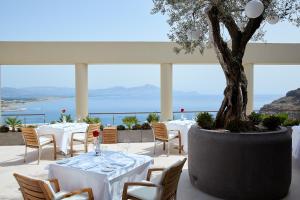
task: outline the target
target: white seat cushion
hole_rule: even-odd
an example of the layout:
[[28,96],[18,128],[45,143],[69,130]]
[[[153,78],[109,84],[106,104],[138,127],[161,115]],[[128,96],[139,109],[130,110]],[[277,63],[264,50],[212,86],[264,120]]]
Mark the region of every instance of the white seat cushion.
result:
[[74,133],[73,139],[76,140],[84,141],[85,139],[86,133],[76,133],[75,135]]
[[[158,197],[158,187],[154,187],[140,186],[130,186],[128,189],[127,194],[129,194],[131,196],[135,197],[139,199],[148,200],[156,200]],[[147,181],[146,181],[142,181],[146,183],[152,183]]]
[[46,144],[50,142],[52,142],[52,138],[50,137],[44,136],[40,136],[39,139],[40,145],[42,145]]
[[70,197],[64,198],[62,198],[63,196],[64,195],[68,193],[69,192],[63,191],[56,193],[55,196],[55,200],[62,200],[60,199],[67,200],[88,200],[89,198],[87,193],[80,194],[74,195]]
[[178,131],[174,131],[170,130],[169,129],[168,134],[169,139],[173,139],[177,137],[178,135]]

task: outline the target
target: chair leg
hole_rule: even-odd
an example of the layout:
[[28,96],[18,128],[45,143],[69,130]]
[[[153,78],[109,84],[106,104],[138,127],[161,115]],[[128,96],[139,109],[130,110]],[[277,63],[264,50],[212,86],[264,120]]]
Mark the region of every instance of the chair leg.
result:
[[41,152],[42,154],[42,148],[40,146],[38,149],[38,166],[40,162]]
[[182,148],[181,140],[181,136],[179,134],[178,140],[179,138],[179,154],[181,154]]
[[156,140],[154,140],[154,156],[156,152]]
[[24,160],[24,164],[26,162],[27,152],[27,146],[25,144],[25,149]]
[[168,141],[168,148],[167,146],[168,149],[167,156],[169,156],[170,150],[170,141]]
[[71,138],[70,149],[70,154],[72,158],[73,156],[73,140]]
[[53,143],[54,149],[54,160],[56,160],[57,159],[56,154],[56,141],[54,139]]
[[163,142],[163,149],[165,152],[165,142]]
[[88,143],[87,141],[84,145],[85,153],[89,152],[88,151]]

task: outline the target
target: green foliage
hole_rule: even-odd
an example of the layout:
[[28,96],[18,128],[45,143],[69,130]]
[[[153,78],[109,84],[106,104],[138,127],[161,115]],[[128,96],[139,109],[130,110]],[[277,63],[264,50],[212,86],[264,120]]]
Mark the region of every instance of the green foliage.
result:
[[118,125],[117,128],[117,130],[125,130],[126,129],[124,125]]
[[25,127],[30,128],[37,128],[37,126],[35,125],[28,125]]
[[159,120],[159,115],[156,113],[149,113],[148,117],[147,118],[148,123],[152,124],[150,123],[154,122],[158,122]]
[[288,114],[286,113],[280,113],[275,115],[280,119],[280,123],[283,124],[288,118]]
[[252,112],[248,117],[251,122],[255,125],[256,125],[260,124],[263,118],[264,117],[260,114],[255,112]]
[[274,115],[270,115],[270,116],[265,118],[264,120],[263,118],[263,126],[264,126],[270,130],[276,130],[280,125],[281,124],[280,117]]
[[206,112],[200,112],[202,113],[198,113],[196,117],[196,120],[199,126],[205,129],[210,129],[214,128],[214,119],[210,113]]
[[58,122],[56,121],[51,121],[50,124],[56,124]]
[[66,115],[61,114],[60,118],[59,118],[58,122],[62,123],[63,121],[63,116],[66,116],[66,122],[68,122],[72,123],[73,121],[73,120],[70,114]]
[[88,124],[94,124],[101,123],[101,119],[99,118],[94,118],[87,116],[87,117],[83,119],[83,123],[84,122]]
[[138,120],[136,116],[126,116],[128,117],[124,117],[122,120],[123,124],[124,124],[126,125],[128,129],[132,129],[132,126],[138,124]]
[[21,125],[22,123],[23,122],[15,117],[8,117],[5,121],[5,123],[10,126],[11,126],[13,132],[15,132],[17,127]]
[[288,119],[284,121],[283,126],[296,126],[300,124],[300,121],[298,120],[292,119]]
[[142,130],[150,130],[151,128],[150,124],[148,123],[143,123],[141,127]]
[[231,121],[230,121],[226,124],[225,128],[231,132],[235,133],[242,132],[247,132],[255,130],[255,129],[252,122],[250,121],[233,120]]
[[9,132],[9,127],[7,125],[4,125],[0,126],[0,132],[7,133],[5,132]]
[[132,126],[132,130],[141,130],[142,128],[143,127],[139,124],[136,124]]

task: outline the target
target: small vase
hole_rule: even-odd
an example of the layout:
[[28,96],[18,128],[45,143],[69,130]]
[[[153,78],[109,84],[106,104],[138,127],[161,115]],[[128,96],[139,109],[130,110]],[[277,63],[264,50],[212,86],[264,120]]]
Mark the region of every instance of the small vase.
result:
[[184,114],[182,112],[181,117],[181,121],[185,120]]
[[66,116],[63,116],[62,119],[63,123],[66,123],[67,121]]
[[99,135],[98,137],[95,137],[94,140],[94,144],[95,154],[96,156],[100,156],[101,154],[100,143],[101,143]]

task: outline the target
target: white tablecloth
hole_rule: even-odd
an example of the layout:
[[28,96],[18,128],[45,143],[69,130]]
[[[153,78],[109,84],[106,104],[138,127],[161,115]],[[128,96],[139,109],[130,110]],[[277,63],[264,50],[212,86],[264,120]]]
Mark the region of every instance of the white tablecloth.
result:
[[50,134],[54,134],[55,136],[57,148],[61,151],[66,154],[68,153],[68,149],[70,142],[71,134],[74,132],[85,132],[88,126],[88,124],[84,123],[60,123],[56,124],[46,125],[39,126],[36,130],[39,135]]
[[294,158],[300,162],[300,126],[293,126],[292,129],[293,129],[292,136],[292,154]]
[[58,178],[62,190],[66,190],[70,191],[88,187],[92,188],[95,200],[120,200],[121,198],[124,182],[140,181],[145,180],[148,169],[153,162],[153,158],[148,156],[112,151],[104,151],[101,156],[95,156],[95,152],[91,152],[74,157],[59,161],[55,164],[49,164],[49,178]]
[[193,120],[175,120],[171,121],[165,122],[166,125],[168,130],[180,130],[181,136],[181,140],[183,145],[183,149],[187,154],[188,150],[188,132],[192,125],[194,125],[196,122]]

